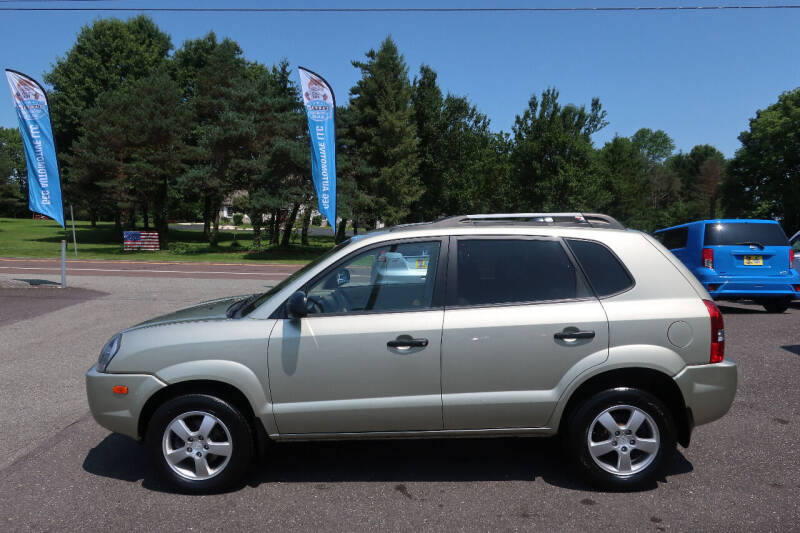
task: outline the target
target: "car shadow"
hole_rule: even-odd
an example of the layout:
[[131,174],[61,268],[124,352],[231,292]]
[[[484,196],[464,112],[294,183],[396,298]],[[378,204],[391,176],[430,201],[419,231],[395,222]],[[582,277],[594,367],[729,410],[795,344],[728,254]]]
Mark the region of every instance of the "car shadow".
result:
[[781,346],[781,348],[789,352],[800,356],[800,344],[795,344],[797,345],[785,345]]
[[[463,482],[512,480],[519,481],[533,481],[539,477],[551,485],[578,491],[599,492],[584,481],[565,457],[557,439],[517,438],[465,439],[448,439],[302,442],[273,444],[250,472],[245,484],[254,487],[268,483],[313,483],[320,490],[342,482],[391,482],[402,488],[404,482]],[[142,481],[142,486],[150,490],[172,492],[158,477],[145,447],[131,439],[117,434],[111,434],[89,452],[83,463],[84,470],[95,475],[131,482]],[[669,477],[691,472],[694,465],[678,450],[671,459],[660,482],[667,482]],[[647,490],[655,489],[658,483],[653,483]]]
[[129,437],[115,433],[111,433],[96,446],[89,451],[82,465],[84,471],[94,475],[132,483],[142,481],[142,486],[148,489],[161,492],[171,492],[170,488],[157,476],[150,454],[144,445]]
[[23,282],[28,284],[28,285],[37,287],[40,286],[53,286],[55,287],[60,286],[60,283],[55,281],[39,279],[27,279],[17,278],[14,280]]
[[767,311],[762,307],[743,307],[727,305],[717,302],[717,306],[723,314],[767,314]]
[[64,289],[56,289],[59,285],[53,285],[44,280],[16,279],[30,285],[29,287],[5,288],[0,289],[0,301],[5,305],[0,305],[0,326],[6,326],[24,320],[32,319],[44,314],[49,313],[105,296],[108,294],[95,290],[72,287],[68,287]]

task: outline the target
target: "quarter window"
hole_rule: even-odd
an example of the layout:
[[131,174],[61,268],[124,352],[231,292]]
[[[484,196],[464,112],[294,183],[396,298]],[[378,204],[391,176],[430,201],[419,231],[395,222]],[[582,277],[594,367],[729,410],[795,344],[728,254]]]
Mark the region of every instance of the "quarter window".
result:
[[455,305],[480,305],[503,304],[569,299],[588,296],[588,292],[559,241],[552,240],[480,239],[472,240],[462,239],[457,241],[457,271]]
[[357,254],[333,270],[325,274],[307,293],[310,314],[337,314],[353,312],[375,312],[388,311],[419,310],[432,307],[434,287],[440,249],[440,241],[389,244]]
[[669,230],[657,233],[655,236],[666,248],[671,250],[675,249],[686,248],[688,237],[688,227],[684,227],[671,230]]
[[599,297],[607,296],[621,292],[633,286],[633,281],[627,271],[613,253],[603,245],[597,242],[569,239],[567,242],[580,263],[590,282]]

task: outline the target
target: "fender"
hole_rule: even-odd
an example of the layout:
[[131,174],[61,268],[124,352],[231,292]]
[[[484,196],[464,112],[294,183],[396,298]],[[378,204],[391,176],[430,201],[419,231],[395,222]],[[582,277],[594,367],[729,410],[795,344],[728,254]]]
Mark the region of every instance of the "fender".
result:
[[271,401],[269,392],[251,369],[244,365],[235,361],[220,359],[208,359],[175,364],[158,370],[154,375],[169,385],[185,382],[202,380],[222,382],[235,388],[242,392],[250,404],[255,414],[263,423],[269,434],[276,433]]
[[602,365],[594,366],[580,372],[577,376],[572,372],[567,372],[557,388],[563,391],[547,425],[557,432],[565,408],[569,400],[578,388],[590,379],[613,370],[626,369],[648,369],[657,371],[671,378],[675,376],[685,368],[686,364],[683,358],[677,353],[663,346],[651,345],[627,345],[609,348],[609,354],[607,359]]

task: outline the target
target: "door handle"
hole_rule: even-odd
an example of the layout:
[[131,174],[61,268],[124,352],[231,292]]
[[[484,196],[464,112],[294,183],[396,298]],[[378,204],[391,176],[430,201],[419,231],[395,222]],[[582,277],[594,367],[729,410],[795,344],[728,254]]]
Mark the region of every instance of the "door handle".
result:
[[428,339],[422,338],[413,338],[408,335],[399,335],[395,340],[391,340],[387,342],[387,346],[391,348],[398,348],[402,349],[416,347],[426,347],[428,344]]
[[572,327],[569,327],[560,332],[554,333],[554,338],[558,340],[588,339],[595,338],[595,331],[591,330],[585,331]]

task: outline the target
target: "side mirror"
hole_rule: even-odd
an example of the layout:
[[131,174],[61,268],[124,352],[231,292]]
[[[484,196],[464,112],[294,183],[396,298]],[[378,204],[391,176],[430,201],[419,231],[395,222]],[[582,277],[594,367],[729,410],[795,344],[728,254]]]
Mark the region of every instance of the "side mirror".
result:
[[308,314],[307,305],[307,297],[302,291],[298,291],[291,295],[287,302],[287,310],[289,317],[295,319],[304,317]]
[[337,272],[336,280],[338,286],[346,284],[350,282],[351,276],[349,269],[342,269]]

